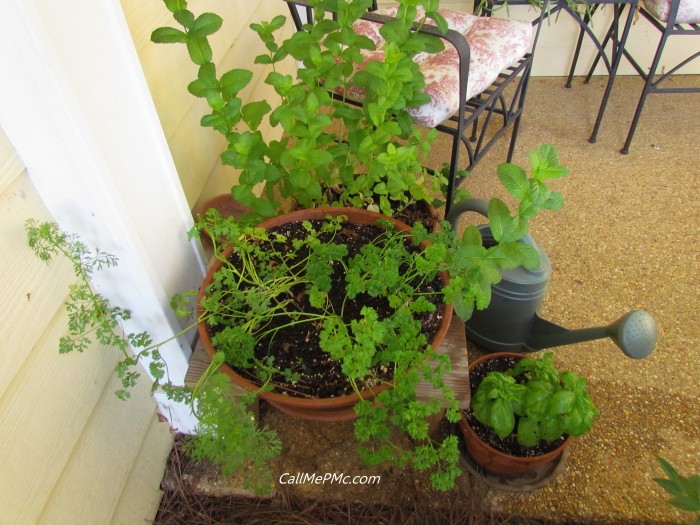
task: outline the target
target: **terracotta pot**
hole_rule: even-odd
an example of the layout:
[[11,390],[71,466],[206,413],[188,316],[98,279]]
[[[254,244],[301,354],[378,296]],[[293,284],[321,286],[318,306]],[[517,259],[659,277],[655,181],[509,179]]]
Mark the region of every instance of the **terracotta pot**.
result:
[[[333,398],[306,398],[294,397],[266,391],[259,394],[265,400],[283,412],[305,419],[324,421],[343,421],[357,418],[354,407],[360,399],[373,399],[378,393],[389,388],[387,384],[363,391],[359,395],[354,393]],[[267,228],[276,227],[287,223],[307,220],[322,219],[329,215],[334,216],[345,215],[354,223],[375,225],[378,219],[390,220],[398,230],[408,232],[412,230],[406,225],[390,217],[361,209],[333,207],[300,210],[266,220],[260,226]],[[448,331],[452,315],[452,305],[444,305],[443,319],[431,343],[437,349]],[[212,281],[214,273],[222,267],[222,261],[216,259],[210,267],[201,285],[197,299],[199,317],[203,312],[200,303],[207,287]],[[225,363],[221,369],[229,375],[234,383],[249,390],[257,391],[259,386],[242,377]],[[201,322],[198,328],[201,341],[210,358],[214,356],[215,350],[212,344],[208,325]],[[231,252],[230,248],[223,253],[224,258]],[[443,274],[443,281],[447,284],[448,277]]]
[[[558,462],[565,450],[570,444],[572,437],[568,436],[564,442],[557,448],[545,454],[528,457],[515,456],[507,454],[490,446],[481,439],[469,424],[467,418],[463,415],[459,423],[460,429],[464,438],[466,448],[474,462],[485,471],[506,478],[515,478],[546,470],[548,465]],[[488,360],[509,357],[513,357],[521,359],[528,356],[517,353],[502,352],[489,354],[478,359],[469,365],[470,375],[476,366]]]

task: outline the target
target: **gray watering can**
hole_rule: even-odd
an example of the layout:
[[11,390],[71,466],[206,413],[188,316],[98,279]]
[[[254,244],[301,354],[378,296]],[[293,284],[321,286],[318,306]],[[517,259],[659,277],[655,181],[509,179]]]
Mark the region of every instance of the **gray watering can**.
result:
[[[655,347],[658,331],[656,322],[648,312],[641,310],[631,311],[609,325],[592,328],[569,330],[540,317],[539,312],[552,270],[550,262],[546,254],[528,234],[520,241],[531,245],[539,252],[541,264],[539,268],[531,270],[520,267],[510,270],[501,270],[502,280],[492,287],[491,304],[485,310],[476,310],[466,324],[468,338],[490,351],[527,352],[609,337],[631,358],[641,359],[649,355]],[[488,201],[476,199],[466,199],[452,206],[446,218],[456,230],[458,218],[464,213],[471,211],[487,216]],[[488,225],[479,225],[485,246],[493,239]]]

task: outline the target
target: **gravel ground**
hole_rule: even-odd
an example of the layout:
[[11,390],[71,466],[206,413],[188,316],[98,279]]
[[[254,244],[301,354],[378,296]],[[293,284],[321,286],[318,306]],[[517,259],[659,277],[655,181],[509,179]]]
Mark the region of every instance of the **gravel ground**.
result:
[[[642,84],[638,78],[622,77],[617,80],[596,145],[587,142],[604,88],[604,79],[596,78],[587,87],[577,78],[572,89],[565,89],[563,79],[532,78],[514,162],[527,166],[527,152],[548,141],[556,147],[562,164],[571,170],[569,177],[552,183],[567,199],[561,212],[547,212],[535,220],[530,231],[552,260],[553,272],[541,316],[570,329],[606,325],[631,309],[649,310],[659,325],[659,340],[654,354],[639,362],[626,357],[610,340],[600,340],[554,349],[558,364],[587,377],[592,396],[602,414],[591,433],[575,441],[564,473],[550,486],[523,496],[491,491],[487,504],[504,512],[571,523],[691,523],[694,518],[665,504],[665,493],[651,478],[663,476],[654,456],[661,455],[686,475],[700,472],[700,316],[698,286],[700,274],[700,206],[697,200],[700,183],[697,174],[698,130],[697,95],[650,95],[628,156],[620,153]],[[505,156],[505,146],[485,159],[464,184],[475,196],[490,196],[498,184],[494,168]],[[696,76],[671,80],[678,85],[700,85]]]

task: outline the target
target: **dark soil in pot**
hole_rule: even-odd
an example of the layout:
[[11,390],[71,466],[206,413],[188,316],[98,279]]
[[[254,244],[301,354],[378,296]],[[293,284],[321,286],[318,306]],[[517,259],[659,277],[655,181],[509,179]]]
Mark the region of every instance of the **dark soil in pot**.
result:
[[[541,440],[535,447],[527,447],[518,443],[516,435],[512,434],[502,439],[489,427],[478,421],[470,408],[463,412],[473,430],[482,440],[493,448],[510,455],[522,457],[531,457],[545,454],[554,450],[566,441],[567,434],[552,442]],[[470,389],[473,396],[478,386],[490,371],[504,372],[516,365],[519,359],[512,357],[503,357],[495,359],[489,359],[475,366],[470,373]]]
[[[290,396],[306,398],[325,398],[343,396],[354,391],[349,381],[342,372],[340,363],[332,359],[319,347],[319,334],[322,327],[307,322],[282,329],[258,342],[254,354],[261,360],[273,355],[275,367],[281,370],[288,370],[294,376],[292,381],[280,374],[276,374],[272,379],[276,392]],[[343,291],[345,286],[344,271],[341,264],[336,264],[331,278],[334,285],[328,297],[334,311],[342,311],[346,321],[360,318],[361,309],[367,305],[376,309],[380,317],[390,315],[393,311],[386,299],[378,299],[362,294],[352,300],[347,299]],[[368,242],[382,234],[383,230],[377,226],[346,223],[341,231],[335,234],[334,243],[347,245],[348,251],[347,260],[351,259]],[[306,234],[300,222],[293,222],[268,230],[281,233],[286,237],[287,241],[274,241],[276,249],[285,253],[296,253],[300,259],[307,254],[294,249],[291,239]],[[435,312],[422,314],[420,320],[428,342],[432,339],[443,319],[443,307],[439,304]],[[291,292],[298,311],[313,312],[314,308],[310,303],[304,287]],[[429,297],[443,286],[440,278],[436,277],[432,282],[420,284],[419,289]],[[393,378],[392,370],[384,367],[374,369],[374,373],[384,382]],[[260,382],[252,370],[235,369],[238,374],[252,382]],[[269,328],[288,324],[291,317],[284,316],[276,319]],[[357,383],[360,389],[375,386],[375,382]],[[412,242],[407,238],[404,242],[413,250]],[[216,332],[216,326],[211,326],[212,332]],[[331,241],[322,237],[322,242]],[[312,220],[312,224],[320,221]]]
[[418,201],[407,206],[402,210],[394,215],[395,218],[409,225],[413,225],[417,222],[421,222],[427,231],[432,231],[438,226],[439,222],[434,209],[425,201]]
[[[418,222],[422,223],[427,231],[434,231],[438,226],[440,222],[438,218],[434,207],[427,200],[421,200],[412,202],[406,205],[395,201],[390,201],[390,205],[392,210],[392,216],[396,219],[410,226]],[[339,195],[339,191],[328,190],[326,194],[330,203],[338,203]],[[378,196],[375,196],[375,202],[379,200]]]

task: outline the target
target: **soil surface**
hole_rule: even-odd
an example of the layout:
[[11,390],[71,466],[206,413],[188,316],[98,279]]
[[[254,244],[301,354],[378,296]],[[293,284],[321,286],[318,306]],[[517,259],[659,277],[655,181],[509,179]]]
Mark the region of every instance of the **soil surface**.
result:
[[[312,306],[304,283],[291,290],[294,310],[290,315],[278,315],[265,329],[271,335],[260,338],[255,348],[255,357],[262,362],[272,356],[276,368],[295,374],[290,381],[281,373],[275,374],[272,379],[276,391],[282,394],[297,397],[335,397],[353,393],[353,387],[341,369],[341,363],[333,359],[320,347],[319,336],[323,327],[322,323],[305,322],[295,324],[299,312],[311,315],[327,312],[341,312],[346,324],[361,317],[361,310],[365,307],[372,307],[381,319],[391,316],[394,312],[387,299],[382,297],[376,298],[364,293],[353,299],[347,297],[345,291],[346,284],[344,266],[366,245],[381,237],[384,230],[378,226],[353,224],[348,222],[335,234],[321,234],[321,242],[347,246],[347,253],[342,264],[334,263],[331,279],[332,286],[328,296],[330,307],[318,308]],[[308,255],[307,249],[299,249],[292,246],[293,239],[303,238],[307,233],[300,222],[293,222],[279,227],[271,228],[269,232],[282,234],[285,240],[270,242],[269,246],[263,245],[264,250],[293,255],[287,263],[292,268],[295,262],[304,260]],[[415,283],[416,290],[438,306],[435,311],[416,315],[428,342],[432,340],[443,318],[443,306],[433,293],[442,287],[441,278],[437,277],[430,282]],[[361,389],[374,386],[381,381],[390,381],[393,376],[391,369],[378,366],[372,369],[374,377],[358,384]],[[235,371],[251,382],[260,383],[254,371],[239,368]],[[404,242],[409,251],[417,251],[408,237]],[[284,294],[273,301],[288,301],[290,294]],[[272,259],[265,264],[282,264],[279,260]],[[310,221],[318,230],[321,221]],[[303,277],[304,268],[298,271]]]

